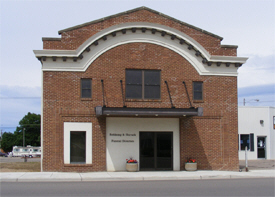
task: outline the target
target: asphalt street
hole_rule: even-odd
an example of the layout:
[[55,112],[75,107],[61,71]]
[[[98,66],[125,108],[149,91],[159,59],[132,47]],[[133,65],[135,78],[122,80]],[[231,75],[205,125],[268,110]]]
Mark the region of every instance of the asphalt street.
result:
[[37,196],[80,196],[78,197],[85,196],[274,196],[274,178],[267,178],[263,179],[257,178],[255,179],[233,179],[211,180],[200,180],[156,181],[118,181],[114,182],[110,181],[106,182],[45,182],[37,182],[1,182],[1,197],[12,196],[30,196],[28,197]]

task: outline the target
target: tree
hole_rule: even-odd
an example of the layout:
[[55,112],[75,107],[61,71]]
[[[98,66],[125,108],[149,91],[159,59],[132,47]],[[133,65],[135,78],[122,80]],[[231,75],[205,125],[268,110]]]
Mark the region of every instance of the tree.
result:
[[15,140],[14,137],[15,137],[13,133],[5,133],[7,132],[3,133],[2,138],[1,147],[4,151],[5,152],[11,152],[13,147],[14,141]]
[[25,146],[27,145],[36,146],[40,146],[40,126],[41,118],[40,114],[37,114],[28,112],[28,114],[23,117],[19,122],[19,127],[17,127],[15,132],[13,133],[4,133],[2,137],[2,149],[6,152],[7,152],[12,150],[12,146],[23,146],[23,130],[24,128],[25,138]]

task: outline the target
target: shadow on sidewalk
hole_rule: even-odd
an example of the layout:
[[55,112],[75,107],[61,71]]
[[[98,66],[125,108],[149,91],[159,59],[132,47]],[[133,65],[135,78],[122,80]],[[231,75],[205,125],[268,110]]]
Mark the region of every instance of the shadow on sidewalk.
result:
[[[260,159],[258,160],[248,160],[248,169],[251,170],[275,170],[275,160],[268,160]],[[244,168],[245,170],[245,160],[240,160],[239,163],[239,168],[243,170]]]

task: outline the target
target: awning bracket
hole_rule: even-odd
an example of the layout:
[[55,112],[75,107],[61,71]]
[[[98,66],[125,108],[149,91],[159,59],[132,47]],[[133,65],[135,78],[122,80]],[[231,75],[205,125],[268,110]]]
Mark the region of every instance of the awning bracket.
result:
[[104,92],[104,82],[102,78],[101,81],[102,87],[103,101],[103,107],[106,107],[105,103]]
[[170,92],[169,88],[168,83],[169,82],[165,81],[167,88],[167,89],[169,96],[171,104],[171,108],[175,108],[173,105],[173,104]]
[[127,106],[125,104],[125,99],[123,89],[123,82],[124,81],[120,80],[121,86],[122,95],[123,103],[123,107],[126,108]]
[[194,108],[191,103],[191,102],[188,92],[187,87],[185,82],[183,80],[183,83],[185,87],[186,93],[189,101],[190,107],[190,108]]

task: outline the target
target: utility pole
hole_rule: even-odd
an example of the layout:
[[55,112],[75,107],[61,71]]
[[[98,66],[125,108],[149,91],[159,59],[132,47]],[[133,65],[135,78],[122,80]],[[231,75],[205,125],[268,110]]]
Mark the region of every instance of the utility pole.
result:
[[23,147],[25,147],[25,128],[23,128]]
[[[25,128],[23,128],[23,147],[25,147]],[[27,162],[27,158],[25,154],[24,158],[24,162]]]

